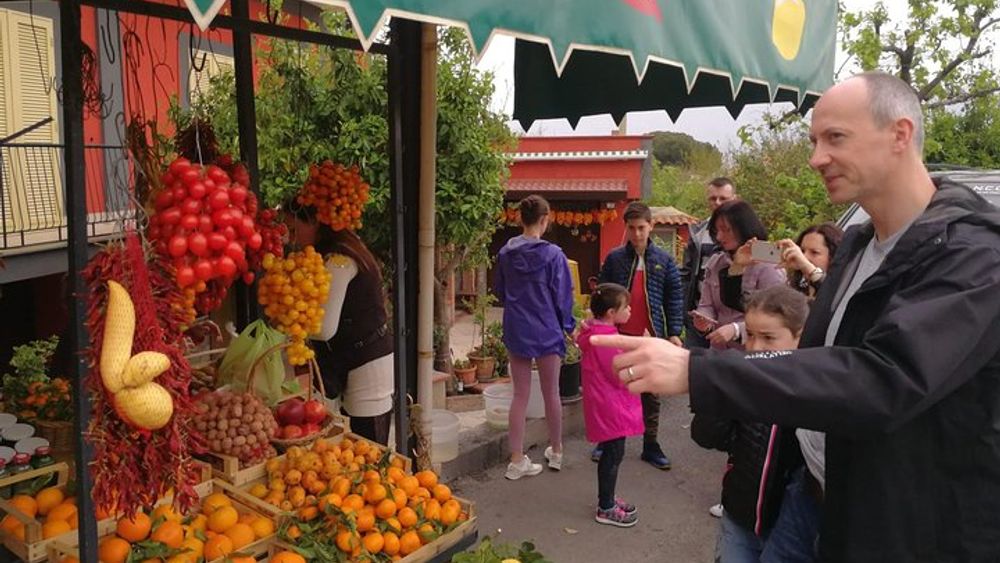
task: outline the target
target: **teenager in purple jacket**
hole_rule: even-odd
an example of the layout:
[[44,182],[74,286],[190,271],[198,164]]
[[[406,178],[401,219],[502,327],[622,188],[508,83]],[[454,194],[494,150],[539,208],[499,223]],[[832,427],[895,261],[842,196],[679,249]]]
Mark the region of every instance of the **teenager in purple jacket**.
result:
[[530,394],[532,359],[538,365],[550,443],[543,454],[552,470],[560,470],[562,460],[561,425],[561,405],[559,393],[559,374],[562,358],[565,354],[565,335],[574,331],[573,304],[573,289],[567,260],[559,246],[541,239],[549,224],[549,205],[544,198],[532,194],[519,203],[523,233],[509,240],[499,253],[495,284],[495,289],[504,309],[503,317],[504,343],[508,351],[514,394],[509,415],[509,439],[511,458],[505,477],[512,480],[541,473],[543,465],[533,463],[523,450],[527,406]]

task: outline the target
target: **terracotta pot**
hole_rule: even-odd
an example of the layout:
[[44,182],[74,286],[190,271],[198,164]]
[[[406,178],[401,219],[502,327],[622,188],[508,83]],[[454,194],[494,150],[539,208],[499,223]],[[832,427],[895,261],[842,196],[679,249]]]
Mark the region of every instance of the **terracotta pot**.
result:
[[480,381],[492,381],[495,377],[495,371],[496,359],[491,356],[486,357],[474,356],[469,356],[468,359],[477,367],[477,376]]
[[454,368],[455,375],[462,381],[463,385],[475,384],[477,381],[477,366],[471,366],[467,368]]

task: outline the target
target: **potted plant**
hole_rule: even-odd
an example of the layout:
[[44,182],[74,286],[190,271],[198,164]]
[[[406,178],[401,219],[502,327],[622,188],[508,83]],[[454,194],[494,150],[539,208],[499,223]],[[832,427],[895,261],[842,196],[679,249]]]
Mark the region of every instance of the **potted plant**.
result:
[[49,440],[53,453],[60,456],[71,455],[73,451],[72,428],[73,411],[69,380],[62,378],[49,377],[49,363],[59,343],[59,336],[53,336],[47,339],[35,340],[21,346],[15,346],[9,365],[13,372],[4,374],[3,381],[4,406],[5,410],[34,425],[39,435]]
[[488,311],[496,302],[496,298],[488,293],[477,297],[471,307],[474,314],[474,322],[478,329],[480,345],[474,348],[472,352],[468,355],[468,359],[477,367],[477,376],[480,381],[491,381],[495,376],[496,357],[489,355],[489,351],[486,347],[487,319]]
[[[580,389],[581,385],[581,351],[571,334],[566,334],[566,353],[560,371],[560,396],[563,403],[570,403],[581,399]],[[577,326],[582,322],[585,313],[580,301],[574,301],[573,313]]]
[[455,360],[452,365],[455,376],[461,381],[463,385],[468,385],[475,384],[477,380],[477,366],[474,365],[467,359],[460,358]]
[[495,365],[493,374],[493,378],[500,377],[506,375],[508,360],[507,350],[503,341],[503,325],[498,321],[493,321],[488,324],[485,334],[485,338],[483,348],[485,355],[495,358]]

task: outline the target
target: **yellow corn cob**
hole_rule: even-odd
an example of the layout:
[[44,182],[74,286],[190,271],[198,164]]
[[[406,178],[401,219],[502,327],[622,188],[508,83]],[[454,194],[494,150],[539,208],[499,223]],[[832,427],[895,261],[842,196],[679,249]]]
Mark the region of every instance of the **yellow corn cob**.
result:
[[100,371],[103,383],[110,392],[116,393],[124,387],[123,374],[125,366],[131,356],[135,326],[135,315],[133,303],[126,289],[114,281],[108,281],[109,292],[100,362]]
[[166,425],[171,419],[173,412],[173,405],[172,398],[167,390],[159,384],[153,382],[149,382],[137,387],[123,389],[115,395],[115,405],[120,416],[135,426],[150,430],[156,430]]
[[122,377],[122,381],[126,387],[137,387],[146,383],[150,382],[170,367],[170,358],[161,352],[145,351],[132,356],[126,363]]

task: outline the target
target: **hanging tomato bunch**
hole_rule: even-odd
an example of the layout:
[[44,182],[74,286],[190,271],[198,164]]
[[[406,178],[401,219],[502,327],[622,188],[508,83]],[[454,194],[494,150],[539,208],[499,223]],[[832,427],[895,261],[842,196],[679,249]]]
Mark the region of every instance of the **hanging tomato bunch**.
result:
[[258,301],[276,329],[289,336],[291,341],[287,352],[290,365],[303,365],[316,354],[305,343],[308,335],[317,333],[321,330],[324,311],[323,306],[327,299],[331,277],[324,265],[323,257],[311,246],[307,246],[303,251],[290,253],[285,259],[269,254],[263,258],[264,274],[258,289]]
[[368,200],[369,186],[361,177],[357,166],[348,167],[328,160],[318,165],[310,165],[309,177],[298,197],[299,203],[316,207],[318,220],[336,230],[349,229],[356,230],[361,227],[361,218],[363,209]]
[[[152,195],[153,211],[150,220],[148,234],[159,254],[173,265],[177,283],[183,294],[181,306],[189,312],[189,320],[193,320],[192,306],[202,314],[219,307],[233,281],[238,278],[249,284],[255,279],[252,264],[259,263],[265,251],[280,252],[280,240],[285,226],[274,224],[273,217],[258,224],[258,198],[243,184],[233,180],[227,172],[217,165],[202,166],[183,158],[176,158],[160,178],[163,188]],[[244,169],[242,174],[235,172],[241,180],[248,181]]]

